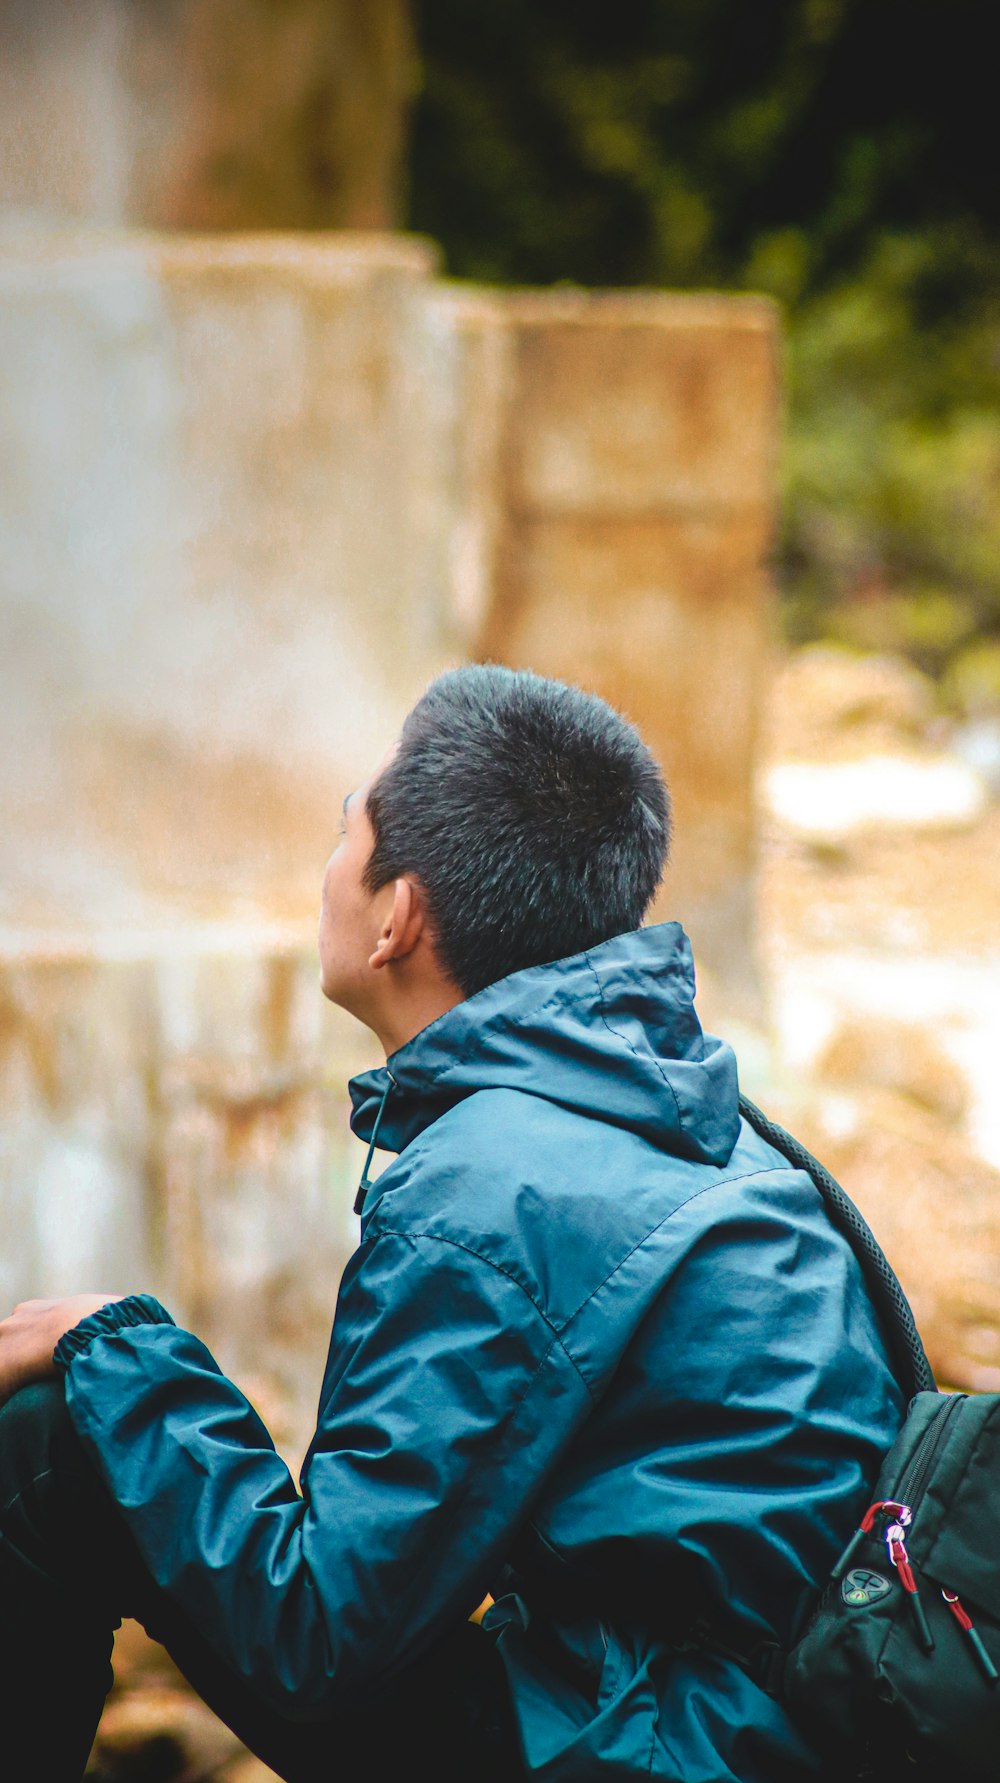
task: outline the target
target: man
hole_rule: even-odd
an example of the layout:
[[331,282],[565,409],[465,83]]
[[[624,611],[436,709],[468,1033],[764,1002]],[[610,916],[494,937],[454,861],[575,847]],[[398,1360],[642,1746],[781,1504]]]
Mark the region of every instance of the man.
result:
[[4,1737],[29,1729],[40,1753],[28,1775],[78,1777],[108,1681],[109,1632],[121,1612],[140,1616],[218,1712],[283,1776],[540,1778],[575,1783],[654,1775],[687,1783],[766,1783],[818,1774],[821,1755],[742,1660],[762,1639],[786,1643],[853,1526],[903,1408],[854,1256],[828,1222],[813,1183],[740,1121],[734,1055],[698,1027],[688,944],[677,924],[640,927],[662,871],[668,839],[668,799],[656,766],[634,729],[596,697],[533,675],[486,666],[455,670],[430,686],[371,782],[345,800],[342,838],[325,871],[319,933],[322,990],[377,1033],[388,1063],[351,1083],[355,1133],[399,1155],[372,1184],[363,1176],[361,1241],[341,1285],[314,1440],[297,1490],[254,1413],[203,1347],[148,1296],[27,1303],[0,1330],[0,1572]]

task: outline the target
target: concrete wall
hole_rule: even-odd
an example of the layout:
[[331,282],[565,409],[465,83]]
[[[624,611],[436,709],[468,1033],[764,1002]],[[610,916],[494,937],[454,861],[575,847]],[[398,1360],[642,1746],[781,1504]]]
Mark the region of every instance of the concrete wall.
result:
[[311,906],[336,807],[331,782],[360,779],[426,681],[446,662],[484,655],[592,684],[635,717],[663,761],[676,798],[678,842],[659,910],[689,921],[707,963],[735,989],[752,954],[753,758],[769,636],[769,593],[762,565],[769,538],[775,402],[773,315],[757,300],[659,297],[475,297],[433,281],[430,250],[395,238],[83,239],[24,242],[0,261],[4,353],[0,368],[0,564],[11,675],[0,715],[5,800],[13,821],[0,841],[0,921],[64,933],[173,916],[299,916]]
[[[472,433],[485,519],[478,544],[487,590],[475,618],[475,652],[592,687],[634,718],[665,768],[674,799],[676,828],[672,865],[654,914],[684,917],[704,962],[722,978],[727,1006],[753,1016],[757,993],[753,940],[754,760],[771,633],[771,590],[764,565],[771,537],[778,402],[774,313],[765,300],[637,294],[511,295],[492,305],[446,289],[435,302],[442,317],[466,342],[466,395],[458,407]],[[484,447],[484,409],[493,404],[494,438]]]
[[13,822],[0,846],[5,919],[63,930],[153,919],[181,907],[194,916],[311,911],[318,872],[337,822],[336,782],[358,778],[449,650],[444,562],[449,516],[447,487],[428,487],[414,414],[409,343],[429,261],[420,247],[359,239],[328,249],[309,240],[191,243],[133,237],[118,245],[23,249],[0,264],[4,351],[0,371],[0,569],[11,675],[0,711],[4,791]]
[[4,641],[0,741],[0,1195],[0,1298],[73,1288],[151,1285],[202,1332],[299,1445],[307,1432],[362,1157],[346,1131],[346,1076],[372,1061],[371,1042],[321,1000],[312,953],[318,886],[343,795],[377,759],[425,682],[448,663],[486,654],[593,684],[636,717],[667,766],[677,799],[678,853],[659,911],[688,920],[703,960],[734,1006],[752,995],[752,760],[769,625],[762,561],[768,533],[775,408],[772,314],[744,299],[473,294],[437,282],[430,249],[398,238],[92,236],[58,232],[12,236],[0,258],[0,575]]
[[300,1452],[311,1429],[340,1270],[356,1238],[350,1195],[364,1152],[348,1135],[346,1076],[375,1057],[319,995],[314,964],[300,933],[260,924],[187,926],[177,924],[133,938],[95,931],[72,948],[52,942],[0,956],[0,1297],[5,1311],[27,1295],[153,1289],[179,1319],[198,1331],[265,1411],[278,1441]]
[[143,0],[0,0],[0,204],[42,211],[53,218],[160,228],[231,230],[262,228],[388,228],[398,224],[411,53],[407,0]]

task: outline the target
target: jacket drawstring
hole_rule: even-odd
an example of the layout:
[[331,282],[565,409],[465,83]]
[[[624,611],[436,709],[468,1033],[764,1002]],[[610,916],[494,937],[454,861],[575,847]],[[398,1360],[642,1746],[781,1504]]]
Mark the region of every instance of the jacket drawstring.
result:
[[387,1083],[375,1120],[368,1150],[354,1204],[354,1214],[361,1215],[368,1190],[373,1186],[368,1177],[368,1172],[376,1145],[381,1122],[388,1098],[394,1085],[391,1074],[387,1073]]

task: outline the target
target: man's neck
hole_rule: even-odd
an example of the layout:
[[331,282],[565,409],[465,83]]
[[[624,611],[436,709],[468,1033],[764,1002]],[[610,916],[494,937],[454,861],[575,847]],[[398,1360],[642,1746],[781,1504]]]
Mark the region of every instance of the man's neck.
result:
[[392,1010],[380,1012],[369,1023],[388,1059],[434,1021],[464,1000],[463,994],[456,985],[427,986],[420,994],[414,994]]

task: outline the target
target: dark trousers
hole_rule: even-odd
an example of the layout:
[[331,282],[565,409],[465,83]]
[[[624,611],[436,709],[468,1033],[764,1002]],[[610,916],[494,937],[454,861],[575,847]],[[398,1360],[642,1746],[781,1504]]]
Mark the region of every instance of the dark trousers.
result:
[[6,1778],[13,1753],[31,1754],[23,1773],[53,1783],[76,1783],[82,1776],[110,1684],[113,1632],[122,1616],[134,1617],[164,1647],[201,1697],[253,1752],[290,1783],[332,1778],[390,1783],[424,1766],[439,1783],[475,1776],[477,1783],[509,1783],[521,1777],[500,1666],[488,1636],[467,1624],[433,1647],[422,1660],[382,1688],[373,1702],[320,1723],[294,1724],[263,1704],[154,1582],[73,1430],[60,1382],[25,1389],[0,1409],[0,1743],[0,1771]]

